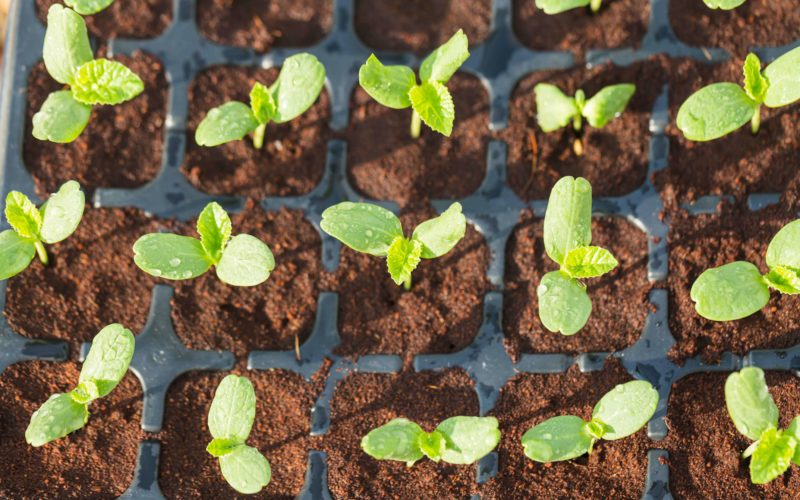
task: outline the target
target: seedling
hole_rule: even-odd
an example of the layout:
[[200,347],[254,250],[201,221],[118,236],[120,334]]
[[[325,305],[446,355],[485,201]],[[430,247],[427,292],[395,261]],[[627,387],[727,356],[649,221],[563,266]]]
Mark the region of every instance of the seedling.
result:
[[452,464],[473,464],[493,450],[499,442],[501,435],[496,417],[489,417],[454,416],[441,422],[433,432],[428,433],[417,424],[404,418],[397,418],[382,426],[372,430],[361,439],[361,447],[369,455],[379,460],[392,460],[406,462],[408,468],[425,456],[438,463],[440,460]]
[[316,100],[322,90],[325,80],[325,68],[314,55],[302,53],[286,58],[277,79],[269,88],[259,82],[255,83],[250,93],[250,105],[235,101],[228,102],[209,111],[196,130],[195,137],[197,145],[211,147],[242,139],[249,134],[253,133],[253,144],[256,149],[262,149],[268,122],[285,123],[303,114]]
[[592,13],[598,12],[602,4],[602,0],[535,0],[536,7],[544,11],[547,15],[557,14],[569,10],[577,8],[589,6]]
[[703,0],[708,7],[712,9],[731,10],[743,4],[747,0]]
[[76,139],[88,125],[93,105],[116,105],[134,98],[145,89],[141,79],[122,63],[102,58],[94,60],[84,19],[74,11],[55,3],[48,11],[48,23],[44,41],[43,56],[47,71],[57,82],[69,86],[69,90],[60,90],[50,94],[39,111],[33,117],[33,136],[38,139],[59,143],[69,143]]
[[560,129],[572,122],[574,131],[578,135],[573,144],[574,151],[579,156],[583,154],[583,146],[580,136],[582,132],[582,119],[585,118],[592,127],[601,128],[623,112],[634,93],[636,88],[634,84],[618,84],[605,87],[587,100],[584,91],[579,89],[573,97],[566,96],[555,84],[539,83],[534,88],[537,110],[537,120],[542,130],[547,133]]
[[231,238],[232,225],[229,216],[221,206],[215,202],[211,202],[202,211],[197,222],[197,231],[200,235],[200,239],[168,233],[155,233],[142,236],[134,243],[134,261],[139,268],[154,276],[172,280],[184,280],[197,277],[208,271],[212,266],[216,266],[216,274],[222,282],[235,286],[255,286],[267,280],[275,265],[274,257],[267,245],[250,234],[240,234]]
[[103,10],[112,4],[115,0],[64,0],[64,3],[78,13],[85,16],[95,14]]
[[658,393],[649,382],[637,380],[618,385],[602,397],[593,410],[591,420],[587,422],[577,416],[569,415],[553,417],[526,431],[521,440],[525,455],[532,460],[545,463],[570,460],[591,452],[595,443],[600,440],[616,440],[628,437],[644,427],[654,414],[658,401]]
[[247,378],[229,374],[222,380],[217,389],[208,414],[208,426],[213,439],[207,447],[208,453],[218,458],[222,474],[231,487],[243,494],[256,494],[269,484],[271,477],[271,468],[269,462],[256,448],[246,445],[255,418],[256,406],[256,397],[252,383]]
[[726,381],[725,388],[725,395],[727,410],[738,431],[754,441],[742,454],[742,458],[750,458],[750,476],[753,484],[766,484],[784,473],[793,464],[800,465],[800,416],[796,416],[785,430],[778,430],[779,413],[767,386],[763,370],[756,367],[747,367],[738,372],[731,373]]
[[570,335],[577,333],[587,322],[592,310],[592,304],[581,279],[599,277],[613,270],[619,264],[611,252],[601,247],[591,245],[591,221],[592,207],[591,186],[586,179],[566,176],[560,179],[552,189],[544,218],[544,245],[548,256],[560,266],[560,270],[546,273],[537,289],[540,320],[549,331]]
[[412,108],[411,137],[419,138],[422,121],[432,129],[448,137],[451,135],[455,116],[455,109],[452,97],[446,85],[449,80],[469,56],[467,36],[460,29],[453,37],[433,52],[423,61],[419,71],[420,84],[418,84],[414,71],[410,67],[398,65],[394,66],[384,66],[373,53],[359,69],[359,84],[371,97],[384,106],[395,109]]
[[744,78],[744,87],[729,82],[715,83],[702,88],[693,94],[681,105],[677,117],[677,125],[687,139],[695,141],[710,141],[724,136],[738,129],[750,120],[752,133],[756,135],[760,126],[760,112],[762,104],[772,108],[789,105],[800,100],[800,46],[779,57],[762,71],[761,62],[755,54],[751,53],[746,57],[743,68]]
[[91,348],[81,369],[77,386],[73,391],[53,395],[37,410],[32,415],[31,420],[25,434],[26,442],[34,447],[38,447],[65,436],[83,427],[88,421],[89,415],[88,408],[90,403],[109,394],[119,383],[126,373],[134,353],[135,341],[133,334],[120,324],[112,324],[105,327],[94,337]]
[[389,211],[379,206],[365,203],[342,202],[325,210],[322,215],[321,227],[323,231],[340,241],[351,249],[379,257],[386,257],[389,274],[397,285],[403,284],[406,290],[410,290],[412,282],[411,274],[423,259],[432,259],[446,255],[463,237],[466,230],[466,220],[461,211],[461,206],[457,201],[438,217],[425,221],[416,227],[411,238],[405,238],[400,219]]
[[696,311],[703,317],[715,321],[729,321],[741,319],[754,314],[765,306],[770,298],[770,287],[783,294],[794,295],[800,293],[800,220],[795,220],[785,226],[774,236],[767,249],[766,260],[769,272],[762,276],[758,268],[750,262],[738,261],[703,271],[691,287],[690,295],[695,304]]
[[16,191],[11,191],[6,198],[5,216],[12,229],[0,232],[0,280],[5,280],[18,274],[28,267],[36,253],[44,265],[48,264],[48,255],[44,244],[55,244],[65,239],[77,229],[84,211],[84,195],[76,181],[68,181],[38,209],[26,195]]

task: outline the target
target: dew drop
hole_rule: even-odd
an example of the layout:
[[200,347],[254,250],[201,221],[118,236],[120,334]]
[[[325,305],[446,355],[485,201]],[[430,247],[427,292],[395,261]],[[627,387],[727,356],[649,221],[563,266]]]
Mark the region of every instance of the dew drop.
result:
[[544,433],[542,436],[543,439],[546,440],[551,440],[553,438],[552,434],[548,433]]
[[368,238],[372,238],[374,234],[373,231],[368,229],[365,233]]
[[184,271],[181,276],[183,279],[187,279],[191,278],[192,274],[192,272],[188,270],[186,271]]
[[151,272],[152,275],[156,277],[161,277],[162,275],[162,274],[161,270],[157,269],[153,269]]
[[181,260],[178,258],[174,258],[170,260],[169,263],[172,267],[176,267],[180,265],[181,264]]
[[625,388],[624,385],[620,384],[615,387],[616,392],[620,393],[624,393],[625,392]]
[[304,84],[304,78],[299,76],[292,78],[292,84],[295,86],[300,86]]

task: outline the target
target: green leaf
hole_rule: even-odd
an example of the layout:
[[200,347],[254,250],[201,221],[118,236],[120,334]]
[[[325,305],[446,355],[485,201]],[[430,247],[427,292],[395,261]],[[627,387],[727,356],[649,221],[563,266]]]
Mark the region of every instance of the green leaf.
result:
[[543,234],[545,249],[549,257],[560,265],[564,265],[567,254],[575,248],[591,245],[592,187],[586,179],[564,176],[556,183],[551,192],[546,210],[543,227]]
[[361,448],[369,455],[379,460],[393,460],[406,462],[409,467],[424,456],[418,445],[418,436],[424,432],[420,426],[415,423],[404,418],[397,418],[369,432],[361,441]]
[[757,55],[749,53],[746,58],[743,66],[744,84],[744,88],[747,95],[753,100],[758,103],[763,102],[767,88],[769,87],[769,83],[763,76],[761,72],[761,62]]
[[441,455],[443,461],[453,464],[472,464],[488,454],[496,447],[500,440],[501,434],[498,428],[498,420],[494,417],[455,416],[445,420],[435,429],[444,435],[446,446]]
[[453,100],[446,86],[436,81],[427,81],[413,88],[408,92],[412,107],[420,116],[423,122],[433,130],[449,137],[451,134],[455,117],[455,110]]
[[687,139],[694,141],[708,141],[722,137],[736,130],[751,120],[757,105],[745,92],[740,86],[733,83],[724,82],[712,84],[701,89],[693,94],[681,105],[677,117],[677,125]]
[[30,422],[25,433],[26,442],[34,447],[38,447],[65,436],[83,427],[88,420],[88,412],[87,405],[76,403],[68,393],[53,394],[41,407],[32,414]]
[[117,386],[127,372],[135,350],[135,339],[131,331],[118,324],[112,324],[105,327],[94,337],[90,350],[82,367],[78,383],[92,382],[98,391],[91,400],[105,396]]
[[77,228],[81,220],[85,205],[85,198],[78,182],[74,181],[68,181],[61,186],[58,192],[52,195],[49,199],[40,209],[42,217],[42,225],[40,231],[41,238],[45,243],[52,244],[62,241],[72,234]]
[[35,239],[39,239],[40,230],[42,225],[42,217],[39,211],[26,195],[17,191],[10,191],[6,197],[5,216],[8,222],[17,233],[24,238]]
[[324,85],[325,79],[325,69],[315,56],[307,53],[302,53],[290,57],[285,60],[278,78],[269,89],[278,106],[272,118],[276,123],[283,123],[291,120],[305,112],[317,99]]
[[796,465],[800,465],[800,416],[797,416],[791,421],[789,426],[784,433],[794,438],[797,443],[795,448],[795,452],[792,458],[792,462]]
[[116,105],[132,99],[140,94],[144,89],[144,84],[140,77],[123,64],[119,62],[101,58],[93,60],[79,67],[71,87],[73,96],[77,101],[88,104]]
[[103,10],[112,4],[115,0],[65,0],[65,4],[74,9],[78,13],[85,16],[94,14]]
[[146,272],[154,276],[172,280],[181,280],[194,278],[203,274],[211,267],[212,263],[206,253],[200,241],[190,237],[164,233],[154,233],[145,235],[139,238],[134,245],[134,260],[137,266]]
[[231,239],[224,251],[216,269],[217,276],[223,282],[233,286],[256,286],[266,281],[275,266],[274,257],[268,246],[257,238],[248,234],[239,234]]
[[220,457],[228,454],[234,451],[237,447],[242,446],[242,442],[237,439],[221,438],[214,438],[207,446],[206,451],[211,455],[215,457]]
[[75,100],[71,92],[67,90],[62,90],[50,94],[39,111],[32,118],[33,129],[32,134],[36,139],[59,143],[68,143],[74,141],[83,131],[87,125],[91,115],[92,107]]
[[766,258],[766,263],[770,268],[779,267],[785,267],[794,270],[800,270],[800,220],[796,220],[789,223],[779,230],[771,241],[767,249]]
[[75,12],[58,4],[53,4],[48,11],[46,30],[43,49],[43,58],[48,73],[58,82],[64,84],[71,84],[75,73],[79,67],[93,59],[93,55],[86,26],[82,17]]
[[750,460],[750,476],[753,484],[766,484],[781,475],[789,468],[797,446],[797,441],[791,436],[771,428],[766,430],[761,436],[757,447]]
[[359,84],[371,97],[384,106],[395,109],[403,109],[411,106],[409,95],[410,90],[416,85],[416,78],[412,69],[405,66],[384,66],[373,53],[362,66],[359,71]]
[[645,426],[655,413],[659,397],[657,392],[649,382],[638,380],[634,380],[617,386],[602,397],[593,409],[592,418],[604,423],[605,431],[602,439],[615,440],[630,436]]
[[796,271],[780,266],[771,269],[764,277],[764,278],[768,285],[783,294],[790,294],[788,295],[800,294],[800,277]]
[[345,245],[359,252],[381,257],[386,256],[389,248],[398,236],[403,236],[403,231],[400,220],[390,211],[379,206],[365,203],[342,202],[326,209],[322,215],[321,227],[323,231],[340,241]]
[[250,107],[240,102],[232,101],[210,110],[200,123],[195,133],[195,141],[199,146],[214,147],[232,141],[240,140],[257,128],[259,123]]
[[729,321],[741,319],[757,312],[768,303],[770,296],[769,288],[756,266],[748,262],[738,261],[718,267],[706,270],[697,279],[692,286],[690,294],[698,314],[705,318],[716,321]]
[[577,106],[574,98],[566,95],[555,85],[544,83],[535,85],[534,90],[537,112],[537,120],[540,127],[544,132],[548,133],[554,131],[563,127],[570,123],[580,112]]
[[417,240],[409,240],[399,235],[389,248],[387,254],[387,268],[393,280],[397,285],[401,285],[409,280],[412,272],[416,269],[421,259],[421,255],[423,250],[423,246],[421,242]]
[[215,438],[232,440],[242,444],[246,441],[250,433],[255,418],[256,406],[256,398],[254,389],[252,384],[247,378],[234,375],[227,375],[220,383],[216,390],[208,415],[208,424],[211,435]]
[[752,440],[758,440],[767,429],[777,428],[779,416],[779,412],[769,392],[762,369],[755,367],[747,367],[738,372],[731,373],[728,377],[725,384],[725,398],[727,408],[732,420],[738,431]]
[[437,430],[430,433],[422,432],[417,436],[417,445],[424,455],[436,462],[440,461],[447,445],[445,436]]
[[617,117],[623,112],[633,95],[636,89],[635,85],[626,83],[608,86],[603,88],[596,94],[592,98],[588,99],[583,107],[582,113],[592,127],[601,128],[605,126],[608,122]]
[[229,454],[219,457],[219,461],[222,474],[231,487],[242,494],[256,494],[269,484],[271,477],[271,470],[269,462],[258,450],[249,446],[243,445],[238,447]]
[[611,252],[601,247],[595,246],[585,246],[571,249],[565,258],[564,269],[572,278],[590,278],[602,276],[617,267],[618,263]]
[[539,317],[545,327],[552,332],[559,332],[564,335],[572,335],[578,332],[587,322],[592,310],[592,305],[584,287],[577,281],[571,278],[561,271],[556,271],[545,274],[537,289],[537,293],[539,304]]
[[419,73],[421,81],[435,81],[445,84],[469,57],[468,39],[460,28],[447,42],[440,46],[435,50],[422,62]]
[[33,242],[20,236],[13,230],[0,231],[0,280],[5,280],[14,276],[25,270],[35,256],[35,248]]
[[703,0],[706,5],[710,8],[715,9],[730,10],[735,8],[743,4],[747,0]]
[[232,227],[230,218],[224,209],[217,202],[211,202],[204,208],[199,217],[197,223],[197,231],[201,237],[201,243],[208,256],[214,263],[218,263],[222,257],[222,253],[230,239]]
[[588,6],[590,4],[590,0],[536,0],[536,7],[542,10],[548,15],[557,14],[569,10],[580,7]]
[[793,49],[779,57],[765,68],[764,73],[769,82],[764,103],[770,107],[777,107],[787,105],[795,102],[800,99],[800,47]]
[[439,216],[422,223],[415,228],[412,238],[422,243],[423,247],[421,257],[427,259],[436,258],[446,254],[464,237],[466,229],[466,219],[462,213],[461,203],[455,202],[444,212]]
[[250,105],[254,118],[261,124],[267,124],[277,112],[277,104],[274,99],[268,88],[257,81],[253,87],[250,94]]
[[568,415],[550,418],[528,430],[522,437],[521,441],[523,446],[525,455],[535,461],[545,463],[568,460],[587,454],[591,446],[593,439],[585,430],[586,422],[576,416]]

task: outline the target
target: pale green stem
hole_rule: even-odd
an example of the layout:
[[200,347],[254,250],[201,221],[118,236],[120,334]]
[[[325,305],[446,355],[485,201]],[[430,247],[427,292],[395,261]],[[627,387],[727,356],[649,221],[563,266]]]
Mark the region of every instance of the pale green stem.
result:
[[259,150],[263,148],[264,140],[266,129],[266,123],[258,126],[256,130],[254,131],[253,140],[254,147]]
[[755,107],[754,113],[751,119],[751,127],[753,135],[755,135],[758,133],[760,126],[760,110],[761,106],[760,104]]
[[[580,136],[575,138],[573,145],[573,149],[576,155],[581,157],[583,154],[583,146],[582,139]],[[577,114],[573,119],[573,127],[576,132],[580,132],[582,127],[582,119],[580,114]]]
[[591,12],[595,13],[599,10],[601,6],[602,0],[591,0],[590,6]]
[[48,255],[44,246],[42,242],[38,241],[34,243],[36,251],[41,262],[46,266],[47,266],[49,262]]
[[408,291],[411,289],[412,283],[412,279],[410,273],[408,277],[403,283],[404,288],[407,292]]
[[412,112],[411,128],[410,129],[411,137],[415,139],[419,138],[421,131],[421,118],[419,114],[414,110]]

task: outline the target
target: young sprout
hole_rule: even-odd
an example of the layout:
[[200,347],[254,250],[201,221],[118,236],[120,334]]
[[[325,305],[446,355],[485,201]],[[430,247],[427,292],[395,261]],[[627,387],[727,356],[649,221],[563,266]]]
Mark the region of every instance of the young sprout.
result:
[[591,452],[595,443],[599,440],[617,440],[630,436],[645,426],[655,412],[658,401],[658,393],[649,382],[635,380],[617,386],[602,397],[593,409],[591,421],[587,422],[577,416],[569,415],[553,417],[538,424],[524,433],[521,439],[525,455],[532,460],[545,463],[570,460]]
[[207,446],[208,453],[218,458],[222,474],[231,487],[243,494],[256,494],[269,484],[271,477],[271,470],[269,462],[256,448],[246,445],[255,418],[256,406],[256,397],[252,384],[247,378],[229,374],[222,380],[217,389],[208,414],[208,426],[213,439]]
[[48,265],[48,255],[44,245],[57,243],[67,238],[77,229],[84,211],[84,195],[76,181],[68,181],[38,209],[26,195],[16,191],[11,191],[6,198],[5,216],[12,229],[0,232],[0,281],[14,276],[26,269],[36,254],[44,265]]
[[78,13],[85,16],[95,14],[103,10],[112,4],[115,0],[64,0],[64,3]]
[[702,88],[693,94],[681,105],[677,117],[677,125],[687,139],[694,141],[710,141],[724,136],[738,129],[750,120],[752,133],[756,135],[760,126],[760,111],[762,104],[774,108],[788,105],[800,100],[800,46],[780,56],[762,71],[760,59],[753,53],[748,54],[743,66],[744,80],[744,88],[736,84],[728,82],[712,84]]
[[90,45],[85,22],[76,12],[59,4],[53,4],[48,11],[48,23],[44,41],[43,58],[48,73],[58,82],[69,86],[69,90],[60,90],[50,94],[39,111],[33,117],[33,136],[38,139],[59,143],[70,143],[80,135],[88,123],[93,105],[116,105],[134,98],[143,91],[144,85],[141,79],[122,63],[102,58],[94,59]]
[[795,417],[786,430],[778,430],[779,412],[769,392],[762,369],[755,367],[747,367],[738,372],[731,373],[725,384],[725,395],[727,410],[738,431],[754,441],[742,454],[742,458],[750,458],[750,476],[753,484],[765,484],[783,474],[793,464],[800,465],[800,416]]
[[591,245],[591,221],[592,207],[591,186],[586,179],[567,176],[560,179],[552,189],[545,214],[543,231],[545,250],[550,258],[559,264],[560,270],[546,273],[537,289],[540,320],[549,331],[570,335],[577,333],[587,322],[593,307],[581,279],[599,277],[613,270],[619,264],[611,252],[601,247]]
[[758,268],[750,262],[738,261],[703,271],[691,287],[690,295],[695,304],[696,311],[703,317],[715,321],[729,321],[741,319],[754,314],[765,306],[770,298],[770,287],[783,294],[795,295],[800,293],[800,220],[795,220],[785,226],[774,236],[767,249],[766,260],[769,272],[762,276]]
[[88,407],[91,402],[107,395],[117,386],[126,373],[134,353],[135,341],[133,334],[120,324],[112,324],[105,327],[94,337],[91,348],[84,362],[80,373],[77,387],[68,393],[53,394],[33,415],[25,433],[26,442],[34,447],[38,447],[65,436],[83,427],[88,421],[89,416]]
[[411,275],[422,259],[432,259],[446,255],[463,237],[466,230],[466,220],[461,211],[461,206],[457,201],[438,217],[425,221],[416,227],[410,240],[405,237],[400,219],[391,212],[379,206],[365,203],[342,202],[325,210],[322,215],[321,229],[355,251],[386,258],[389,274],[397,285],[403,284],[406,290],[410,290],[412,282]]
[[134,261],[139,268],[154,276],[172,280],[183,280],[197,277],[208,271],[211,266],[216,266],[216,274],[222,282],[235,286],[256,286],[267,280],[275,265],[274,257],[267,245],[249,234],[240,234],[231,238],[232,225],[229,216],[221,206],[215,202],[211,202],[202,211],[197,222],[197,231],[200,235],[200,239],[168,233],[155,233],[142,236],[134,244]]
[[359,84],[371,97],[384,106],[395,109],[412,108],[411,135],[414,139],[420,136],[421,121],[433,130],[449,137],[452,131],[455,114],[453,99],[446,85],[449,80],[469,56],[467,36],[460,30],[444,44],[431,53],[422,63],[419,70],[420,84],[418,84],[413,70],[406,66],[384,66],[373,53],[359,69]]
[[708,7],[712,9],[731,10],[743,4],[747,0],[703,0]]
[[556,14],[576,8],[589,6],[592,13],[598,12],[602,4],[602,0],[535,0],[536,7],[542,10],[549,15]]
[[542,130],[547,133],[560,129],[572,122],[574,131],[578,134],[573,144],[574,151],[579,156],[583,154],[583,146],[580,136],[582,129],[582,119],[585,118],[591,127],[602,128],[610,121],[619,116],[625,109],[636,89],[634,84],[618,84],[605,87],[587,100],[583,90],[578,90],[574,98],[566,95],[555,85],[544,83],[539,83],[534,88],[537,110],[537,120]]
[[228,102],[209,111],[196,130],[195,137],[196,143],[201,146],[212,147],[242,139],[248,134],[253,133],[253,144],[256,149],[262,149],[267,125],[271,121],[277,123],[285,123],[303,114],[315,102],[322,90],[325,80],[325,68],[314,55],[303,53],[286,58],[278,77],[271,86],[267,87],[259,82],[255,83],[250,93],[250,105],[235,101]]
[[441,422],[433,432],[428,433],[417,424],[404,418],[396,418],[386,424],[371,431],[361,439],[361,448],[369,455],[379,460],[392,460],[405,462],[409,468],[424,456],[436,462],[442,461],[452,464],[473,464],[493,450],[499,442],[501,435],[496,417],[486,417],[454,416]]

